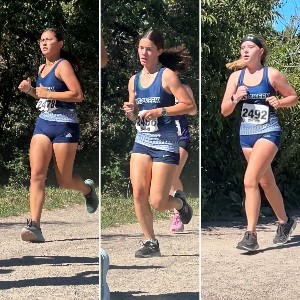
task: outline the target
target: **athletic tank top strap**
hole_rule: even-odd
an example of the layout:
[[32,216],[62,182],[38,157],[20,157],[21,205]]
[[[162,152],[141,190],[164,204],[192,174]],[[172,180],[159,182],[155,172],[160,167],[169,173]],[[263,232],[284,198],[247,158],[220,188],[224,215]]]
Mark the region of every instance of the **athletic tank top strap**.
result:
[[[56,72],[55,71],[59,64],[61,62],[66,59],[62,58],[60,58],[54,65],[54,66],[47,75],[52,72]],[[41,74],[46,66],[46,64],[44,64],[38,75],[42,75]]]
[[[66,84],[61,80],[55,76],[55,71],[60,63],[65,60],[64,58],[60,58],[54,65],[52,69],[43,77],[42,76],[42,72],[45,67],[45,64],[42,68],[38,75],[36,82],[36,86],[38,87],[41,85],[46,88],[47,88],[48,91],[59,92],[64,92],[69,90]],[[55,107],[56,109],[60,108],[65,109],[73,109],[77,108],[74,102],[67,102],[59,100],[51,99],[51,100],[55,101]],[[42,104],[41,105],[46,103],[45,101],[40,103]],[[49,99],[45,99],[48,101],[49,103]]]
[[246,68],[242,69],[238,79],[238,84],[237,85],[238,87],[243,85],[244,77],[245,73],[245,69]]

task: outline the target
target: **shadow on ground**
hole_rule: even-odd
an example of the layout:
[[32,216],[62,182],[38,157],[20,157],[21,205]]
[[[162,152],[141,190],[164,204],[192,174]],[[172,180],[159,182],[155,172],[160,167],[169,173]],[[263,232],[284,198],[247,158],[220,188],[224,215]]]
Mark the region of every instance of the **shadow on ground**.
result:
[[45,277],[41,278],[27,279],[8,281],[1,281],[0,289],[2,290],[6,289],[19,288],[34,286],[55,286],[76,285],[80,286],[87,285],[99,285],[99,271],[87,271],[79,273],[73,276],[59,277]]
[[287,248],[299,247],[300,245],[300,235],[295,235],[290,238],[290,242],[289,240],[286,244],[280,245],[274,245],[270,247],[259,249],[255,251],[252,251],[242,252],[241,255],[252,256],[250,255],[255,255],[269,251]]
[[59,256],[44,256],[40,257],[36,256],[25,256],[21,257],[13,258],[8,259],[0,260],[0,267],[15,267],[33,265],[60,265],[77,264],[94,265],[99,263],[99,258],[97,257],[81,257]]
[[[0,290],[15,288],[21,288],[31,286],[52,286],[75,285],[99,285],[99,271],[87,271],[85,272],[77,273],[76,275],[63,277],[49,277],[25,279],[20,280],[6,281],[2,280],[0,284]],[[42,257],[28,256],[17,258],[12,258],[5,260],[0,260],[0,268],[8,268],[29,266],[34,265],[38,265],[42,266],[44,265],[65,266],[67,267],[72,264],[97,265],[98,267],[99,261],[99,257],[81,257],[59,256],[44,256]],[[6,269],[8,270],[1,269],[0,274],[10,273],[14,271],[13,269]],[[26,274],[23,276],[26,277]]]
[[143,293],[144,292],[138,291],[131,291],[127,292],[111,292],[110,297],[111,295],[110,300],[135,300],[139,299],[144,300],[199,300],[199,293],[195,292],[184,292],[172,294],[152,295],[139,295]]
[[[201,230],[205,233],[209,232],[213,229],[219,227],[232,228],[245,229],[246,223],[246,217],[235,217],[235,218],[231,220],[217,221],[213,221],[201,222]],[[258,222],[257,227],[258,231],[260,229],[266,229],[266,225],[275,224],[276,220],[277,220],[276,217],[272,212],[271,216],[260,216]],[[297,209],[289,212],[288,211],[289,215],[295,218],[299,218],[300,216],[300,210]]]

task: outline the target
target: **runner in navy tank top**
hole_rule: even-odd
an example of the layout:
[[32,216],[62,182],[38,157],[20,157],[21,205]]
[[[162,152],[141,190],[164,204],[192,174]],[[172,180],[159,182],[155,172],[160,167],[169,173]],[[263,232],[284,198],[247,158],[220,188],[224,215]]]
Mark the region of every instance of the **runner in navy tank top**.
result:
[[[277,231],[273,241],[274,244],[283,244],[287,242],[291,233],[296,226],[295,220],[287,215],[285,209],[283,199],[275,180],[271,164],[278,150],[280,139],[280,128],[276,112],[277,109],[293,106],[297,103],[297,94],[281,72],[271,67],[264,67],[267,51],[265,42],[260,36],[249,34],[241,41],[240,60],[227,64],[228,69],[239,70],[232,73],[228,81],[221,107],[221,111],[224,116],[231,115],[238,103],[241,108],[240,142],[243,153],[248,163],[244,179],[245,194],[246,196],[245,205],[247,220],[247,228],[243,238],[238,244],[237,248],[242,250],[253,251],[257,250],[259,246],[257,240],[256,228],[258,220],[261,200],[260,197],[259,185],[263,188],[265,195],[274,211],[279,223]],[[280,98],[276,97],[277,92],[282,96]]]
[[[131,77],[128,84],[129,100],[122,105],[127,117],[136,124],[137,133],[131,156],[130,167],[130,176],[133,189],[135,212],[146,240],[142,248],[136,251],[135,257],[145,257],[160,256],[160,248],[153,229],[153,217],[150,205],[148,201],[148,196],[153,208],[160,211],[164,210],[177,209],[184,223],[189,223],[192,216],[192,210],[181,191],[176,191],[174,195],[169,195],[173,175],[176,169],[179,159],[178,139],[174,116],[188,113],[194,109],[194,104],[180,82],[175,72],[161,65],[161,59],[164,54],[164,40],[162,34],[156,30],[148,30],[141,38],[139,42],[138,51],[140,62],[143,67],[142,71]],[[179,103],[175,106],[175,97]]]
[[[50,161],[53,155],[55,156],[54,162],[57,180],[60,186],[64,188],[80,191],[85,197],[87,209],[89,213],[95,212],[98,206],[98,197],[95,191],[94,182],[90,179],[84,180],[78,176],[73,176],[72,172],[79,139],[79,126],[77,116],[75,103],[83,101],[83,95],[79,81],[71,64],[75,64],[78,69],[78,64],[71,55],[62,50],[63,44],[63,38],[61,33],[57,29],[51,28],[47,28],[42,34],[39,42],[41,51],[47,61],[39,69],[36,88],[32,87],[30,77],[20,83],[19,89],[38,100],[36,107],[41,112],[37,120],[30,146],[30,165],[31,169],[30,192],[30,219],[27,220],[27,226],[21,230],[21,236],[22,240],[30,242],[44,242],[45,240],[40,227],[40,223],[42,210],[45,199],[45,182]],[[68,59],[64,59],[63,56],[68,56]]]

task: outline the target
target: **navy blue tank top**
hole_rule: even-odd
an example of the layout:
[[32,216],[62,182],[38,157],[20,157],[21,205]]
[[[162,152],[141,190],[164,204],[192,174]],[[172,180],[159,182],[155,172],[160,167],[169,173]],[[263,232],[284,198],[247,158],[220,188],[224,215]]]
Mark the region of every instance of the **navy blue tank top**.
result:
[[248,90],[247,99],[239,102],[243,107],[242,110],[242,116],[245,116],[246,112],[246,108],[244,111],[244,104],[257,104],[267,106],[269,111],[269,116],[267,122],[263,124],[256,124],[244,122],[242,119],[240,129],[240,135],[248,135],[257,134],[275,131],[280,131],[281,129],[279,124],[277,115],[275,110],[266,100],[267,97],[274,96],[276,95],[276,91],[272,86],[269,81],[268,74],[268,67],[263,67],[263,76],[261,81],[258,85],[254,86],[248,86],[244,84],[245,69],[242,70],[239,77],[237,86],[247,86]]
[[[179,140],[189,140],[190,138],[190,134],[188,126],[188,120],[187,115],[179,115],[175,117],[175,123],[176,125],[179,138]],[[175,100],[176,105],[178,103],[176,99]]]
[[[65,83],[57,78],[55,75],[55,71],[58,66],[60,62],[64,60],[65,59],[61,58],[56,63],[49,73],[44,77],[43,78],[41,74],[45,66],[42,69],[38,75],[36,83],[37,88],[41,84],[45,87],[50,91],[61,92],[68,91],[68,89]],[[56,100],[56,107],[58,108],[75,109],[76,107],[74,102],[66,102],[58,100]]]
[[[175,97],[167,92],[165,90],[162,86],[162,75],[166,67],[160,67],[154,80],[149,87],[143,88],[140,83],[141,71],[136,75],[134,81],[135,101],[138,107],[139,111],[155,109],[156,108],[174,106],[175,104]],[[134,142],[147,146],[151,148],[179,153],[177,130],[175,123],[175,118],[172,116],[163,116],[157,118],[157,127],[155,131],[151,132],[143,131],[144,132],[138,131]]]
[[[135,96],[135,100],[139,111],[145,110],[149,110],[162,107],[175,106],[175,97],[164,90],[162,86],[162,74],[166,67],[161,67],[158,71],[157,75],[151,85],[147,88],[143,88],[140,83],[140,77],[143,72],[139,72],[135,77],[134,84]],[[168,126],[175,127],[174,117],[168,116],[158,118],[158,127],[164,126]]]

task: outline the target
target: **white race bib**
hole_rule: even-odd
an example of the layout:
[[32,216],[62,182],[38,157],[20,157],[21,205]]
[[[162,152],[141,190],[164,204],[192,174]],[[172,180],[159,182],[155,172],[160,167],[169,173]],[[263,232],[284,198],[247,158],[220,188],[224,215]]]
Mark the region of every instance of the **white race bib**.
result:
[[241,116],[244,123],[258,124],[261,125],[267,123],[269,119],[269,107],[265,105],[244,103],[242,107]]
[[40,110],[40,111],[47,112],[51,112],[57,109],[56,104],[56,100],[52,99],[48,99],[42,98],[37,102],[36,108]]
[[139,117],[136,121],[136,127],[137,131],[142,132],[154,132],[158,130],[158,120],[156,119],[151,120],[147,120],[144,118]]

